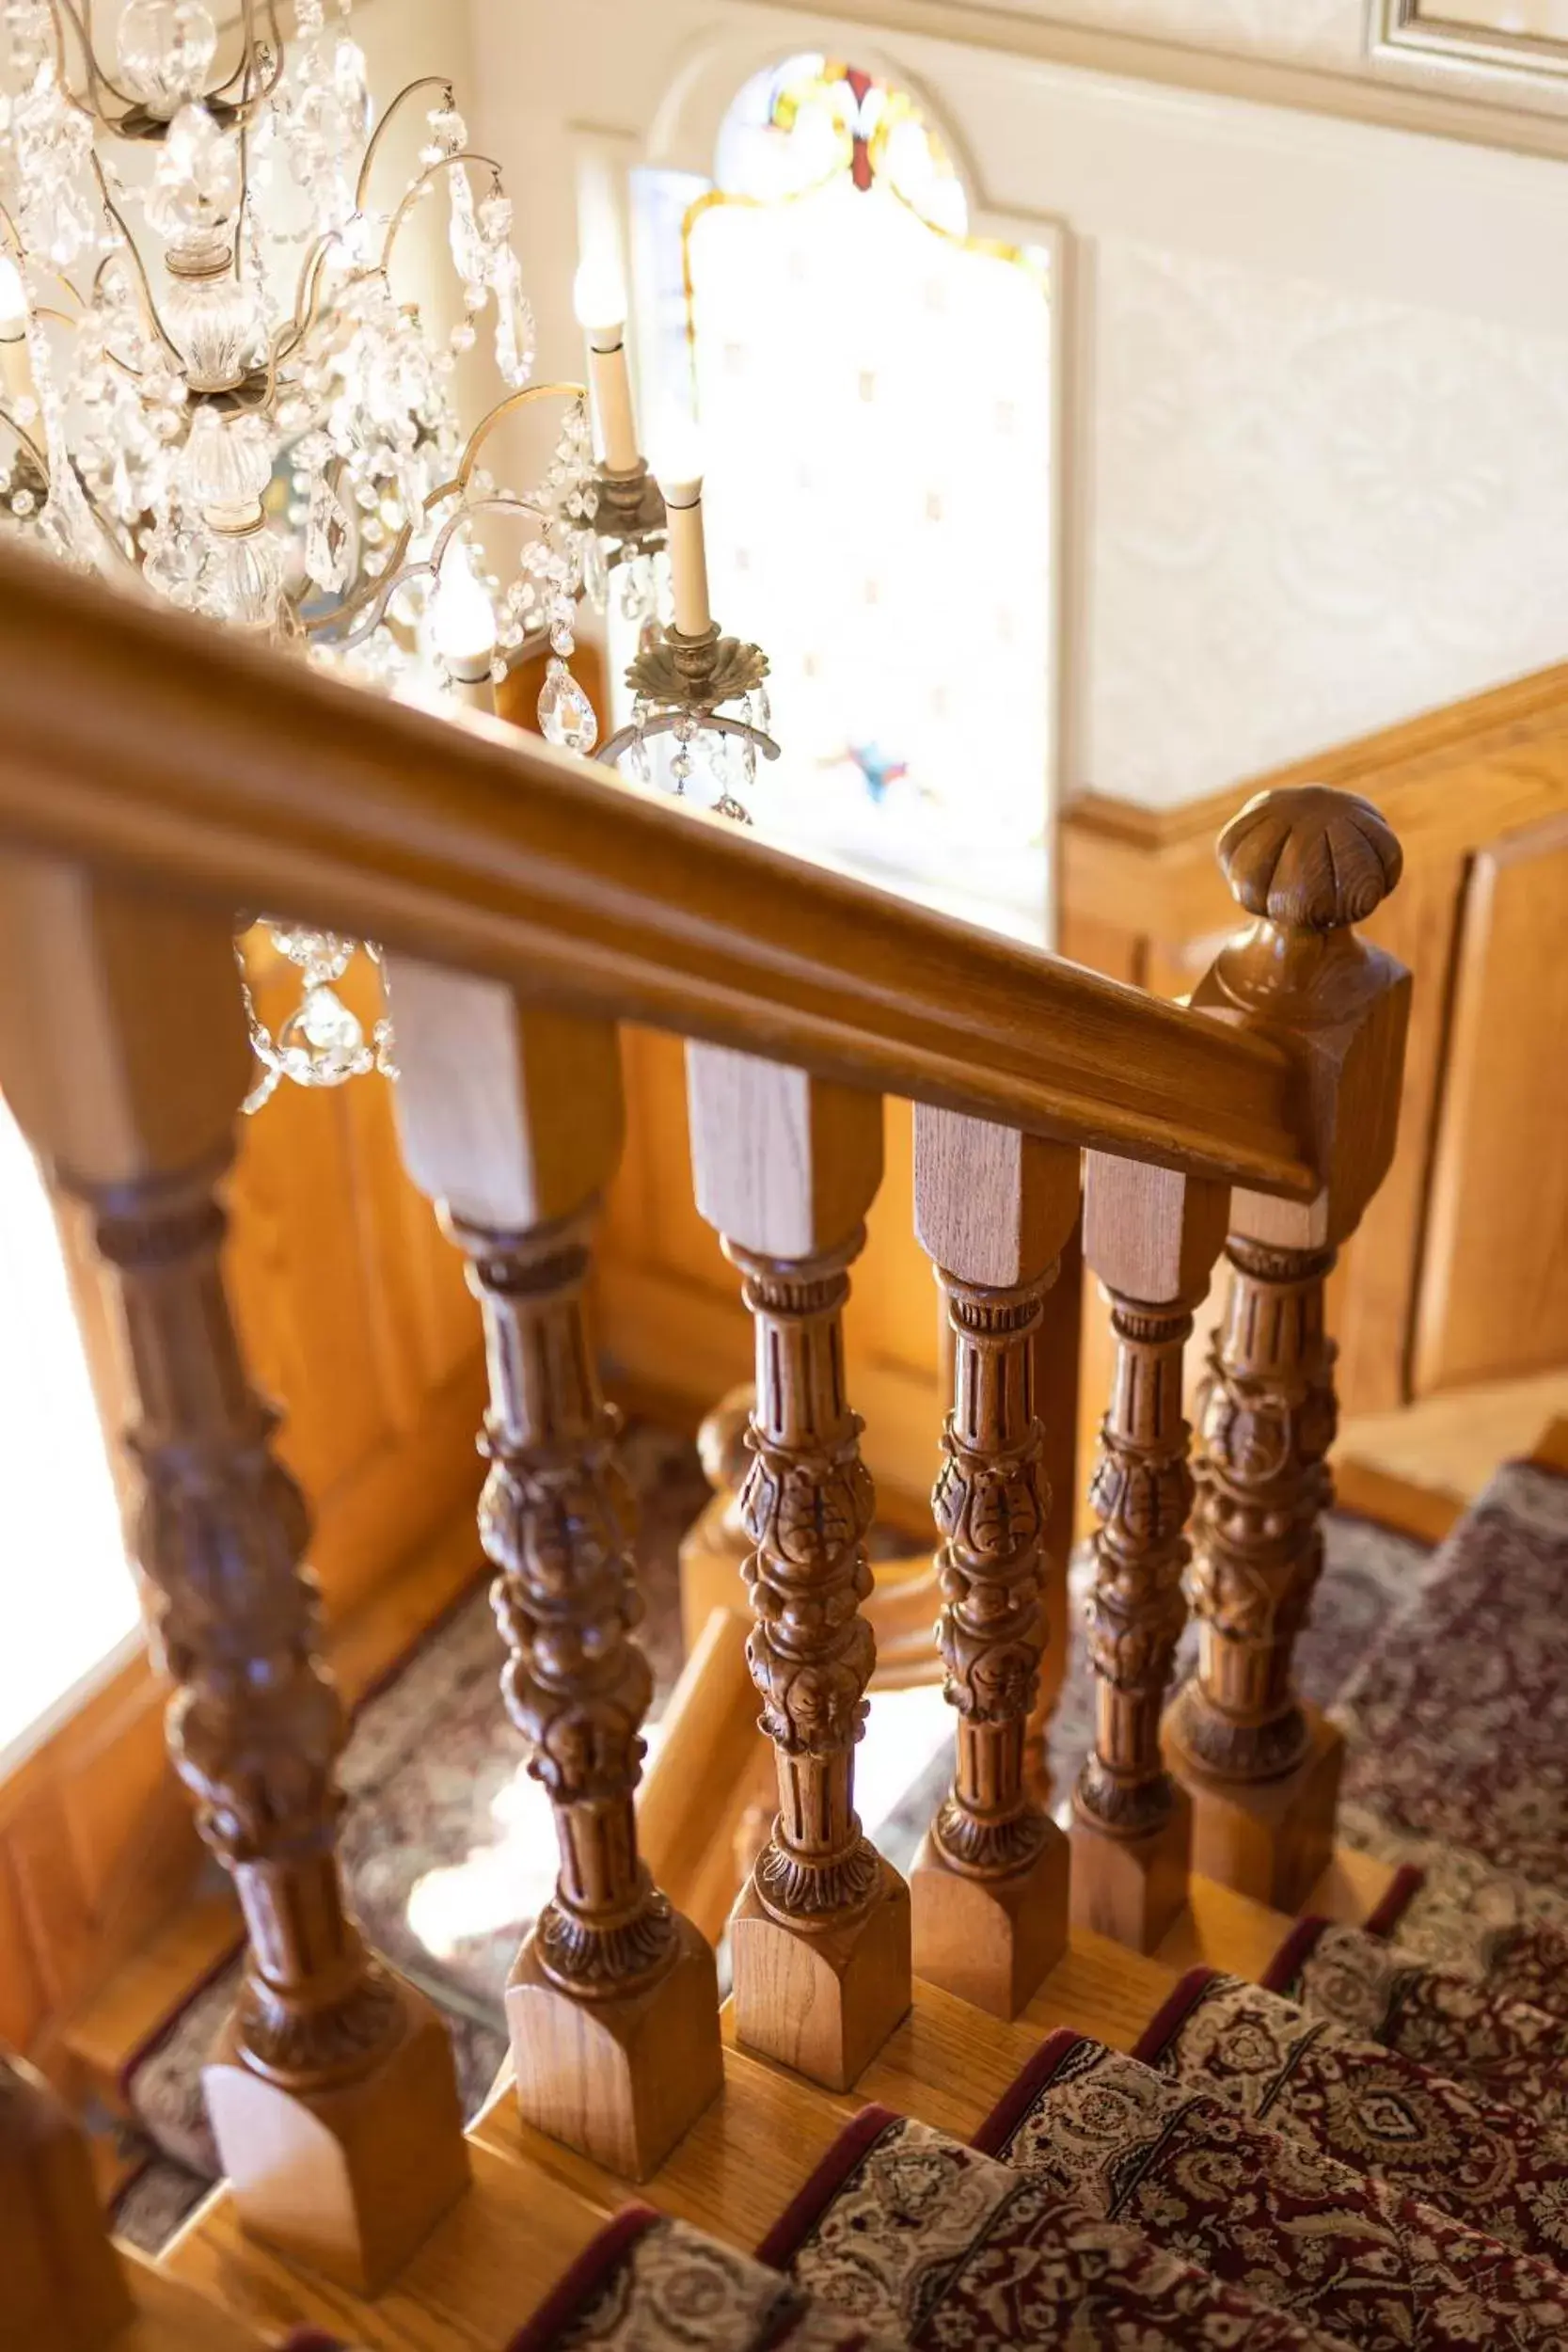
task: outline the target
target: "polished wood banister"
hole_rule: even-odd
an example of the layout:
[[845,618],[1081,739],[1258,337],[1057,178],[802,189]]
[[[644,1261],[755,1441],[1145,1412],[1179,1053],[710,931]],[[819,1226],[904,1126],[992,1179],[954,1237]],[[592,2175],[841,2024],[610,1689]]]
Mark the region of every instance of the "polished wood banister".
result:
[[611,1013],[806,1066],[819,1074],[1299,1200],[1318,1188],[1287,1050],[982,930],[920,909],[614,780],[542,742],[473,717],[461,723],[386,701],[12,548],[0,548],[0,838],[107,865],[169,893],[223,907],[271,908],[515,984],[578,1009]]

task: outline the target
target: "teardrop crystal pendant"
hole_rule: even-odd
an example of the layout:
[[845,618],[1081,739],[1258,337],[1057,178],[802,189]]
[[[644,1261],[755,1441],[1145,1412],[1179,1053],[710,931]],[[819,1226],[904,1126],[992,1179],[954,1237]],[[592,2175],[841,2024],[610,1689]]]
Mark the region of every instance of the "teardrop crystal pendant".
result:
[[598,724],[593,707],[560,656],[551,656],[539,699],[538,713],[540,727],[547,740],[583,755],[591,753],[598,738]]

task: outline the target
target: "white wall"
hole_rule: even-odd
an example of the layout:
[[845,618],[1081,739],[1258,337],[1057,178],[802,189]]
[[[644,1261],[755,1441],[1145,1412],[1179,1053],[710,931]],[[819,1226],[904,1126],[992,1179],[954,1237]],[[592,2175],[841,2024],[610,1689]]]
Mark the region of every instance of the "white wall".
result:
[[542,364],[578,364],[569,306],[576,162],[585,149],[705,168],[718,116],[745,72],[768,56],[818,42],[856,56],[924,90],[969,164],[980,206],[1007,217],[1060,216],[1070,237],[1073,551],[1068,565],[1067,784],[1168,805],[1568,654],[1568,167],[1544,159],[910,36],[867,36],[831,18],[736,0],[577,0],[570,10],[531,0],[472,0],[481,127],[518,197],[525,268],[540,311]]

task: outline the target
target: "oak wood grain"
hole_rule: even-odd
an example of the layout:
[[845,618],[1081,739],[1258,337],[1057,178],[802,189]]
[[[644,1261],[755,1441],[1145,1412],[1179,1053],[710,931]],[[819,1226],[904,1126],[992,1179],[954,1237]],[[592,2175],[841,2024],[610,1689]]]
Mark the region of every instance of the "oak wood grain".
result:
[[[1299,1199],[1311,1190],[1282,1053],[1025,947],[927,912],[767,847],[488,720],[451,720],[375,698],[164,609],[141,606],[8,548],[0,551],[0,686],[8,720],[0,753],[0,826],[7,837],[110,861],[165,894],[184,893],[223,910],[259,901],[442,963],[512,979],[555,998],[804,1063],[827,1076],[1008,1120],[1035,1131],[1212,1172]],[[83,643],[90,637],[96,692],[78,691]]]

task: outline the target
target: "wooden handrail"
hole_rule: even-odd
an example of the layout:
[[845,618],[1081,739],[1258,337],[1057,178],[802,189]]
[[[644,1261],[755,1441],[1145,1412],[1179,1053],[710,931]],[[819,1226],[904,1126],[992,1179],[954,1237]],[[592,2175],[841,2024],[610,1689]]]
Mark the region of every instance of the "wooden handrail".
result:
[[1287,1056],[1270,1043],[772,849],[496,723],[440,716],[372,697],[307,667],[66,572],[25,550],[0,548],[0,838],[115,867],[173,895],[224,907],[275,911],[517,984],[543,998],[738,1047],[855,1084],[1302,1200],[1318,1187]]

